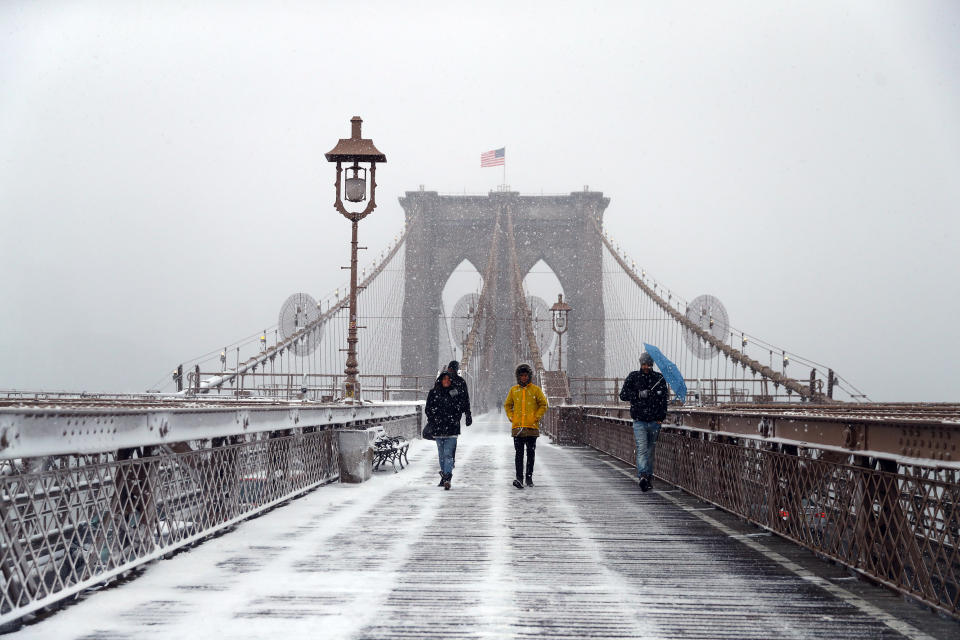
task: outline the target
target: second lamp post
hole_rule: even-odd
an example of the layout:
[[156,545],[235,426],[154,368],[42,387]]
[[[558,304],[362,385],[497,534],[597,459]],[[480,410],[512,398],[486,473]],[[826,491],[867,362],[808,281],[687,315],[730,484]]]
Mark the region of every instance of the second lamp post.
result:
[[567,320],[568,313],[572,308],[563,301],[563,295],[558,293],[558,300],[550,309],[552,316],[552,327],[554,331],[558,336],[558,370],[562,371],[562,335],[566,332],[568,327]]
[[[340,139],[335,147],[324,155],[328,161],[336,164],[336,197],[334,205],[337,211],[352,222],[349,316],[347,358],[344,372],[346,376],[344,392],[346,398],[357,398],[359,393],[357,376],[359,372],[357,354],[357,274],[358,222],[371,213],[376,208],[375,193],[375,167],[378,162],[386,162],[386,156],[376,148],[371,139],[362,139],[361,134],[362,119],[355,115],[351,120],[351,138]],[[344,205],[341,196],[342,190],[348,202],[358,203],[367,200],[367,174],[369,170],[369,202],[361,212],[349,212]],[[344,178],[342,163],[352,163],[347,169]]]

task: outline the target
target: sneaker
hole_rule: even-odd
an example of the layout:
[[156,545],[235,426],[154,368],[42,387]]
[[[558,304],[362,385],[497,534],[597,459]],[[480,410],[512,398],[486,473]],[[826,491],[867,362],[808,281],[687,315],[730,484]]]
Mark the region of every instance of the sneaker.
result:
[[639,486],[642,492],[648,492],[651,488],[650,482],[646,476],[642,476],[639,480]]
[[530,487],[534,486],[534,483],[531,476],[527,475],[529,476],[526,476],[526,486]]
[[523,484],[521,480],[519,479],[515,479],[512,484],[518,489],[523,489]]

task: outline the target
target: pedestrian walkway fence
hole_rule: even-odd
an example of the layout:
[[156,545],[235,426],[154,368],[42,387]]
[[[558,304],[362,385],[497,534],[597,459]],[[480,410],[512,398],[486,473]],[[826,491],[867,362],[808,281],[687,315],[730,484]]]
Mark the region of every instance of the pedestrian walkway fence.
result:
[[[751,522],[806,547],[825,559],[840,563],[871,580],[885,585],[956,618],[960,618],[960,466],[951,462],[909,460],[893,455],[851,453],[754,435],[747,437],[682,426],[668,416],[656,447],[655,476]],[[559,406],[544,426],[547,433],[565,444],[585,444],[635,465],[635,445],[629,413],[597,406]],[[949,442],[945,431],[936,427],[942,442]],[[870,433],[856,437],[870,441]],[[917,430],[912,431],[917,440],[923,439]]]
[[[0,459],[0,631],[35,612],[219,532],[305,492],[339,479],[337,430],[364,425],[353,422],[255,431],[248,420],[237,420],[234,433],[167,444],[155,442],[163,436],[152,430],[141,445],[83,454],[67,453]],[[417,432],[420,404],[380,411],[391,415],[377,421],[392,435],[408,436]],[[310,424],[310,411],[269,406],[279,425]],[[336,422],[338,412],[349,417],[358,413],[349,407],[310,409]],[[176,415],[197,424],[213,422],[212,412]],[[98,426],[122,419],[97,418]],[[0,453],[9,448],[9,442],[0,442]],[[57,447],[48,441],[34,446]]]

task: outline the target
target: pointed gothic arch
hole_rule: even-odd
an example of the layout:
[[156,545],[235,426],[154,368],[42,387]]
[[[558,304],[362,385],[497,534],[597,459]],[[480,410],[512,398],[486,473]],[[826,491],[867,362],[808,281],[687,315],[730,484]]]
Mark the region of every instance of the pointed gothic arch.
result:
[[[400,200],[411,228],[406,241],[405,278],[401,358],[403,373],[409,375],[430,375],[438,358],[436,339],[442,304],[441,294],[450,274],[465,259],[475,266],[486,265],[494,237],[497,212],[508,210],[513,217],[518,266],[524,275],[541,259],[548,264],[562,285],[566,300],[574,309],[569,318],[569,328],[564,344],[566,368],[571,376],[602,377],[604,369],[603,299],[602,294],[602,244],[593,227],[593,219],[600,220],[610,201],[599,192],[574,192],[567,196],[522,196],[515,192],[492,192],[486,196],[443,196],[431,191],[407,192]],[[510,322],[499,322],[497,326],[495,362],[497,384],[507,388],[512,382],[514,365]],[[492,304],[497,318],[511,318],[510,270],[505,241],[501,243],[495,273],[497,295]]]

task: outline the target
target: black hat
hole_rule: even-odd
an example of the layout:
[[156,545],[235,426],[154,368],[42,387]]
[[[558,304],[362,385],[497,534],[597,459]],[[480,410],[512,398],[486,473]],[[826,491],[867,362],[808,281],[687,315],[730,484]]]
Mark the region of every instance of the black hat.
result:
[[654,362],[652,357],[649,353],[643,352],[640,357],[640,365],[647,364],[653,366]]
[[459,371],[460,367],[459,361],[455,360],[450,361],[450,362],[447,367],[448,369],[452,369],[455,371]]

